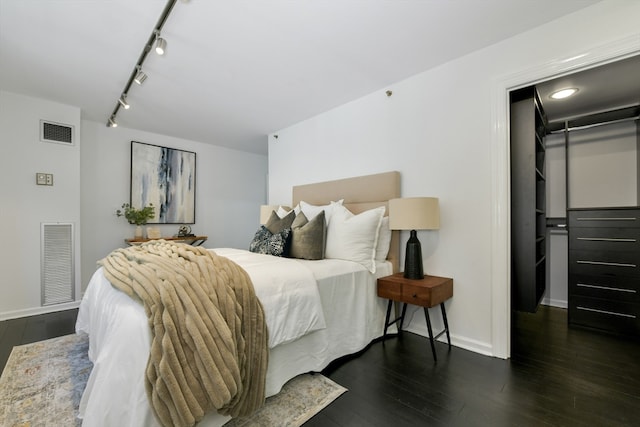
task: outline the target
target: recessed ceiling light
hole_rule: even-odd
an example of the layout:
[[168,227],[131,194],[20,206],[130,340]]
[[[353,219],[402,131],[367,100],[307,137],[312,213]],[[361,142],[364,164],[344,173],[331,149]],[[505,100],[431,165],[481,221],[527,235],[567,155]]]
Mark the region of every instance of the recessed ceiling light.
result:
[[577,88],[568,88],[560,90],[559,90],[552,93],[550,96],[553,99],[563,99],[571,96],[575,94],[578,90]]

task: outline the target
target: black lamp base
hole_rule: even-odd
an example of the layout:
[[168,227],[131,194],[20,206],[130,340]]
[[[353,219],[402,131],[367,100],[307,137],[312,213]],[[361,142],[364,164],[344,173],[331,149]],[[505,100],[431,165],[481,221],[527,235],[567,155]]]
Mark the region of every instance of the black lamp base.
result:
[[407,242],[406,247],[405,259],[404,276],[406,278],[415,280],[424,278],[423,264],[422,261],[421,245],[418,239],[416,230],[411,230],[410,237]]

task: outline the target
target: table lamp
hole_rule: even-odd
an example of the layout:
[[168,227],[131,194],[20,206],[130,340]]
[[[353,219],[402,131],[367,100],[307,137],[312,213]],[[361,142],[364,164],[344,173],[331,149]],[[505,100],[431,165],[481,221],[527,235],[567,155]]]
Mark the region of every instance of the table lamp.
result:
[[404,273],[404,277],[410,279],[423,279],[424,277],[421,247],[420,241],[418,240],[416,230],[432,230],[439,229],[440,222],[439,217],[439,199],[431,197],[417,197],[413,198],[401,198],[389,200],[389,228],[392,230],[410,230],[410,236],[407,242],[406,247]]

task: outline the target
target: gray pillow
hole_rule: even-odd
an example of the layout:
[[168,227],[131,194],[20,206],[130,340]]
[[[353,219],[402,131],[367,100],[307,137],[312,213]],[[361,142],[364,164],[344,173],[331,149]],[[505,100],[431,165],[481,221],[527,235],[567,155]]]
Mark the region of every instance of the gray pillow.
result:
[[295,258],[313,260],[319,260],[324,259],[324,255],[326,240],[326,229],[325,212],[323,210],[310,221],[308,221],[304,213],[300,212],[291,225],[292,235],[289,250],[289,256]]
[[292,209],[285,217],[281,218],[273,210],[268,220],[264,226],[272,233],[275,234],[279,233],[283,230],[291,227],[296,215]]
[[291,230],[290,228],[287,228],[278,233],[272,233],[264,226],[260,226],[249,246],[249,250],[252,252],[277,256],[281,256],[285,255],[287,244]]

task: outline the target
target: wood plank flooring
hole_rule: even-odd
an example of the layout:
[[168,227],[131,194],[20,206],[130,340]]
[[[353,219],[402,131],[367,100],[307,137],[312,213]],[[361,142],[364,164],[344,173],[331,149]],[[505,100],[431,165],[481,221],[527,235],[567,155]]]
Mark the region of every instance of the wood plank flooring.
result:
[[405,332],[401,337],[375,343],[358,357],[335,363],[323,373],[350,390],[305,425],[312,426],[507,426],[640,426],[640,343],[602,334],[567,327],[567,310],[542,306],[536,315],[517,313],[514,317],[514,332],[512,340],[512,359],[505,360],[486,357],[455,347],[450,352],[445,344],[437,343],[438,363],[433,365],[428,342],[425,338]]
[[[407,332],[382,342],[375,342],[359,355],[335,362],[322,373],[350,390],[305,424],[312,427],[394,426],[640,426],[640,343],[602,334],[567,327],[566,310],[542,306],[536,315],[517,313],[514,317],[511,360],[504,360],[483,356],[455,347],[449,351],[445,344],[437,343],[438,363],[433,364],[427,339]],[[62,312],[0,322],[0,367],[4,367],[12,346],[73,333],[77,310]]]

